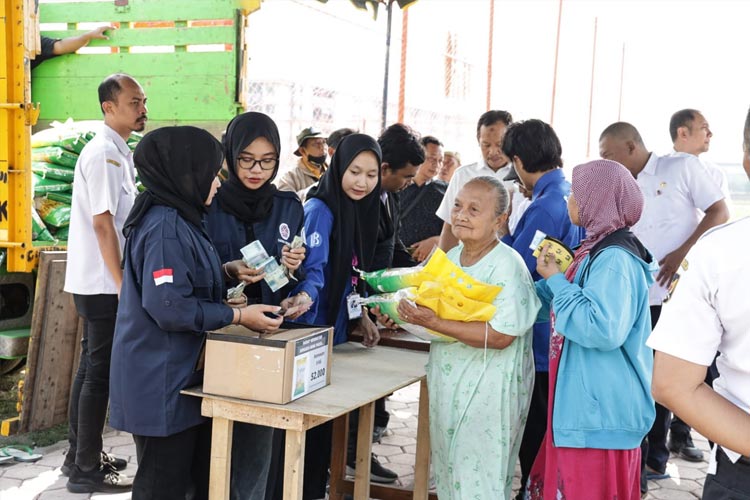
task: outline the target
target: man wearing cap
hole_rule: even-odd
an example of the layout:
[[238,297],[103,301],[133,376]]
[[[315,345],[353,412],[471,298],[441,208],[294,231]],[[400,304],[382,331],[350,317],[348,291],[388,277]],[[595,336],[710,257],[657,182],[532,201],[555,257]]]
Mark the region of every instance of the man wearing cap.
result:
[[326,136],[319,130],[314,127],[309,127],[302,130],[297,136],[298,149],[294,153],[299,159],[295,168],[288,171],[277,180],[276,184],[279,189],[285,191],[293,191],[302,197],[306,189],[318,181],[327,168],[326,159]]
[[[512,234],[508,231],[501,240],[520,254],[535,281],[542,279],[536,270],[537,262],[530,244],[538,232],[560,240],[570,248],[577,246],[583,236],[583,230],[572,223],[568,214],[567,201],[570,191],[570,183],[566,180],[562,170],[561,144],[553,128],[539,119],[512,123],[506,130],[501,150],[512,162],[511,170],[502,180],[522,184],[531,194],[531,202],[521,216]],[[535,364],[535,376],[532,397],[519,453],[522,474],[520,490],[516,498],[523,498],[528,477],[544,437],[547,427],[549,376],[549,354],[550,323],[546,321],[535,323],[533,330],[533,349]]]

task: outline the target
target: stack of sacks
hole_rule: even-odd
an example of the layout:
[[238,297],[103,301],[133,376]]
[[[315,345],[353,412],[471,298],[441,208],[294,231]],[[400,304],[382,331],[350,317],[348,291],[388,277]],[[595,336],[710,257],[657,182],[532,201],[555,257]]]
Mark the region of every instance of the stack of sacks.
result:
[[[32,237],[34,241],[50,242],[67,241],[72,199],[72,191],[74,176],[74,169],[80,153],[84,147],[101,129],[103,121],[83,121],[75,122],[69,118],[65,123],[53,122],[51,128],[40,131],[32,135],[31,143],[32,149],[32,169],[34,202],[32,206]],[[140,134],[132,133],[127,142],[128,146],[133,150],[141,138]]]
[[438,333],[404,321],[397,316],[397,305],[400,300],[405,299],[430,309],[443,319],[467,322],[476,321],[489,321],[494,315],[496,309],[492,302],[503,288],[487,284],[477,280],[466,273],[458,266],[449,260],[446,254],[437,248],[428,259],[420,265],[412,268],[398,268],[382,270],[369,273],[360,272],[361,278],[373,288],[383,293],[360,299],[363,304],[370,307],[379,306],[381,311],[389,316],[402,328],[422,338],[432,339],[438,336],[448,339]]

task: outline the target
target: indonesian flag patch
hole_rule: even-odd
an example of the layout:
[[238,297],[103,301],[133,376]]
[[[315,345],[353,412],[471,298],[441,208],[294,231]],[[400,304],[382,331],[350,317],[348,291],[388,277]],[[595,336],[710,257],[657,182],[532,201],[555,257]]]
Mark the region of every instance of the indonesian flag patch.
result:
[[165,268],[153,272],[153,276],[156,287],[157,286],[167,283],[173,283],[173,270],[170,268]]

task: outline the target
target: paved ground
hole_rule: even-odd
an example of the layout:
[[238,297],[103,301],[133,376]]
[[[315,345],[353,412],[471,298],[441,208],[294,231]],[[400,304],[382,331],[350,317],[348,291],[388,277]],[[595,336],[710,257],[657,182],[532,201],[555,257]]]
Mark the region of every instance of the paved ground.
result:
[[[40,451],[45,455],[43,459],[33,464],[0,465],[0,500],[81,500],[85,499],[130,500],[130,494],[108,495],[99,494],[89,495],[68,493],[65,487],[66,478],[61,476],[59,468],[63,461],[66,443],[62,442]],[[418,406],[418,383],[393,394],[388,401],[392,416],[389,435],[383,437],[382,443],[374,446],[374,451],[380,456],[383,463],[400,474],[401,485],[410,486],[413,482],[413,469],[416,444],[416,417]],[[707,463],[690,463],[673,457],[668,466],[671,479],[650,482],[650,492],[647,498],[662,500],[693,500],[701,496]],[[105,451],[128,459],[130,464],[125,473],[132,475],[136,472],[135,447],[129,434],[112,431],[105,435],[104,443]],[[694,434],[695,443],[707,453],[708,446],[706,440]],[[519,473],[517,469],[515,484],[517,488]]]

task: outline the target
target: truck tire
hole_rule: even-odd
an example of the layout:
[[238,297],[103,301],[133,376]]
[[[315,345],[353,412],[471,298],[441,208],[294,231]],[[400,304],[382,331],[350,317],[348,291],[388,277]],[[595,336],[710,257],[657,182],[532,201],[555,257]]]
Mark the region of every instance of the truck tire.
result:
[[0,359],[0,375],[4,375],[9,373],[13,371],[20,366],[25,362],[25,358],[19,358],[17,359]]
[[0,274],[0,331],[5,330],[21,328],[30,326],[33,312],[34,294],[34,277],[32,273],[9,273],[5,274]]

